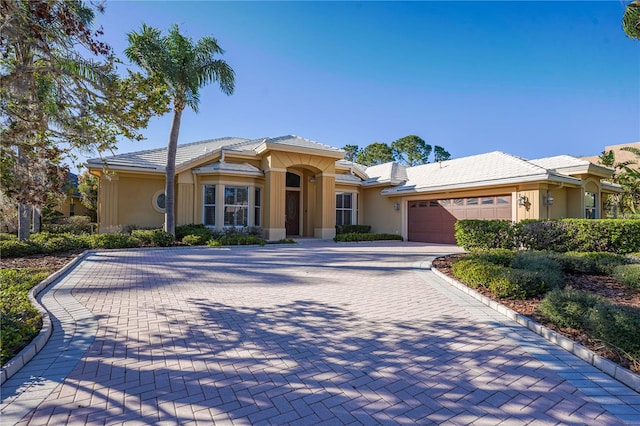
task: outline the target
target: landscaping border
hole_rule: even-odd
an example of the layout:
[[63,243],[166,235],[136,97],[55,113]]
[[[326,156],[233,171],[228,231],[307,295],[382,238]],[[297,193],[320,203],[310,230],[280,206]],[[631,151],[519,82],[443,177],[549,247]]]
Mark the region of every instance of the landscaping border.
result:
[[582,345],[534,321],[479,293],[473,289],[452,278],[433,267],[432,261],[423,262],[423,268],[429,269],[438,276],[459,290],[474,298],[499,313],[514,321],[574,355],[639,393],[640,391],[640,376],[625,368],[599,355]]
[[65,265],[64,267],[50,275],[31,289],[28,293],[30,303],[39,311],[42,316],[42,327],[37,336],[33,338],[31,342],[16,355],[0,368],[0,385],[4,384],[8,379],[14,375],[41,351],[49,340],[53,331],[53,325],[49,313],[36,298],[43,291],[73,268],[89,254],[94,250],[85,250]]

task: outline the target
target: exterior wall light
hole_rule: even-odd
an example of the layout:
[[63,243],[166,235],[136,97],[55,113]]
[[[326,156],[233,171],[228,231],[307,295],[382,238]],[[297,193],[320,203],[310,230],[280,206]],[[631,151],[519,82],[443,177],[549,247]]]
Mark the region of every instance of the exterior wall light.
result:
[[521,206],[526,206],[528,203],[528,199],[526,195],[519,195],[518,198],[518,205]]
[[553,205],[554,199],[550,194],[547,194],[543,196],[543,204],[547,206],[549,206]]
[[398,202],[394,202],[393,206],[394,210],[399,211],[400,209],[400,203]]

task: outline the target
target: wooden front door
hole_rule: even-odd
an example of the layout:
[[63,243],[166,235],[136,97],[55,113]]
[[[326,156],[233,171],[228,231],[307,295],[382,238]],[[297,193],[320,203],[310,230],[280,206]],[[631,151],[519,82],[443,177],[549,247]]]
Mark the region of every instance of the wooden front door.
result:
[[287,235],[291,235],[295,236],[300,235],[300,214],[299,210],[300,202],[300,191],[286,191],[286,203],[285,207],[286,221],[285,226]]

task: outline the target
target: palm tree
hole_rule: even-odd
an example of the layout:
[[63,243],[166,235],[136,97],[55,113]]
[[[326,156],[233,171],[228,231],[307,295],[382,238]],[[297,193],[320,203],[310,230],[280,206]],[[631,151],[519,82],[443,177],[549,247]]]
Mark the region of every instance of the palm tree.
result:
[[627,5],[623,16],[622,25],[624,30],[628,37],[633,38],[640,39],[640,0],[634,0]]
[[175,162],[182,112],[187,105],[197,112],[200,98],[199,93],[200,88],[212,82],[218,82],[222,92],[230,96],[234,92],[235,73],[224,60],[216,59],[215,56],[224,53],[213,37],[203,37],[194,44],[191,39],[180,34],[178,25],[173,25],[166,36],[162,36],[161,31],[143,24],[139,33],[133,32],[128,34],[129,47],[125,51],[126,56],[134,63],[146,71],[149,76],[158,78],[168,86],[173,103],[174,113],[169,138],[166,168],[165,199],[165,231],[175,235],[174,198]]

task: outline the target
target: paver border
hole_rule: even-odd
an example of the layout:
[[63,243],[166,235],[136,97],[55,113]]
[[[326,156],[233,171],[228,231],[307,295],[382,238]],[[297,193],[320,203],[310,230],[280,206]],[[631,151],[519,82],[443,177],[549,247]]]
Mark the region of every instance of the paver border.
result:
[[29,301],[40,313],[42,317],[42,328],[36,337],[24,348],[4,365],[0,369],[0,385],[4,384],[5,382],[19,371],[44,348],[51,336],[53,331],[53,326],[49,312],[37,299],[38,295],[76,266],[81,261],[87,256],[95,251],[91,250],[85,250],[65,265],[64,267],[50,275],[31,289],[28,293]]
[[607,374],[635,391],[640,393],[640,376],[625,368],[599,355],[582,345],[542,325],[483,295],[464,284],[450,277],[433,267],[432,261],[426,261],[421,263],[421,268],[430,270],[439,277],[454,287],[477,300],[497,312],[512,320],[581,359],[599,370]]

